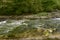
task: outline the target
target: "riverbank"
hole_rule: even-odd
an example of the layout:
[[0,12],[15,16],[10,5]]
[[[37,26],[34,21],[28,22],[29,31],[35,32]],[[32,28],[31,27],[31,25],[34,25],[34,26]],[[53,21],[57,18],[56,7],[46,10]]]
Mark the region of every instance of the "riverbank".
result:
[[50,18],[52,17],[42,16],[32,15],[29,15],[25,16],[0,16],[0,19],[24,19],[22,18],[29,19],[34,19],[32,18],[36,19],[45,18]]
[[34,19],[47,18],[57,18],[55,17],[59,18],[60,16],[60,12],[49,12],[51,13],[47,12],[41,12],[43,13],[34,14],[22,15],[9,15],[11,16],[4,15],[0,15],[0,19]]
[[30,15],[15,15],[7,16],[3,15],[1,16],[0,14],[0,19],[37,19],[44,18],[42,19],[48,18],[52,18],[52,16],[50,15],[43,15],[43,16],[39,14],[38,15],[36,14],[32,14]]
[[9,38],[0,38],[0,40],[60,40],[60,34],[55,34],[57,35],[53,34],[55,35],[51,35],[47,37],[40,36],[34,37],[33,37],[21,38],[15,38],[17,37]]

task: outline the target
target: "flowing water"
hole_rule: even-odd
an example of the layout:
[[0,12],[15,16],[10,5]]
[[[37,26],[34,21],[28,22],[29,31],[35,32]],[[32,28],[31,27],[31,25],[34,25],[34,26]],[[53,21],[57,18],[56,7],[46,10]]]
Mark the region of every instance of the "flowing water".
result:
[[30,27],[35,28],[45,28],[43,29],[56,28],[57,29],[56,32],[60,32],[60,18],[53,18],[49,19],[34,19],[30,20],[32,19],[27,19],[15,20],[10,19],[6,20],[8,19],[0,21],[0,35],[8,34],[11,30],[12,32],[14,28],[21,27],[20,31],[21,29],[21,31],[25,28],[32,28]]

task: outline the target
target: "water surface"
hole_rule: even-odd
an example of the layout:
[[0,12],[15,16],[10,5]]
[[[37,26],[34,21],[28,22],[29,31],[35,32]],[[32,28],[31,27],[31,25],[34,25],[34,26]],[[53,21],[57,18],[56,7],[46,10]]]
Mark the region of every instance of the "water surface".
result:
[[30,20],[32,19],[27,19],[15,20],[9,19],[8,21],[8,19],[0,21],[0,35],[5,34],[6,34],[11,31],[15,28],[18,27],[23,27],[19,30],[23,30],[25,28],[32,28],[30,27],[35,28],[42,28],[47,29],[52,28],[56,28],[59,33],[60,29],[60,18],[53,18],[49,19],[36,19],[32,20],[34,19]]

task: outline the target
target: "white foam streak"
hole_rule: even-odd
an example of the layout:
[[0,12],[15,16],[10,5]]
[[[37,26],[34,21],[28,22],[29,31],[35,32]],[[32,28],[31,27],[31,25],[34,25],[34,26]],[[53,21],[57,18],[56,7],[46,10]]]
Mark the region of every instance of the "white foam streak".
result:
[[60,18],[55,18],[52,20],[60,20]]
[[0,21],[0,24],[2,24],[6,23],[6,21],[2,21],[1,23]]

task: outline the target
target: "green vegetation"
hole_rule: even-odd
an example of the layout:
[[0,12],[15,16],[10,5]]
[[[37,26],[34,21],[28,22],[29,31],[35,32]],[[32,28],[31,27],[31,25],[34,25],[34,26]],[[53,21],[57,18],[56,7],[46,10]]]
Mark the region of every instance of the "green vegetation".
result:
[[57,10],[55,9],[60,9],[60,0],[7,0],[3,1],[5,0],[0,0],[0,15],[17,15],[26,14],[24,15],[28,14],[32,14],[33,13],[34,14],[42,12],[49,12]]

